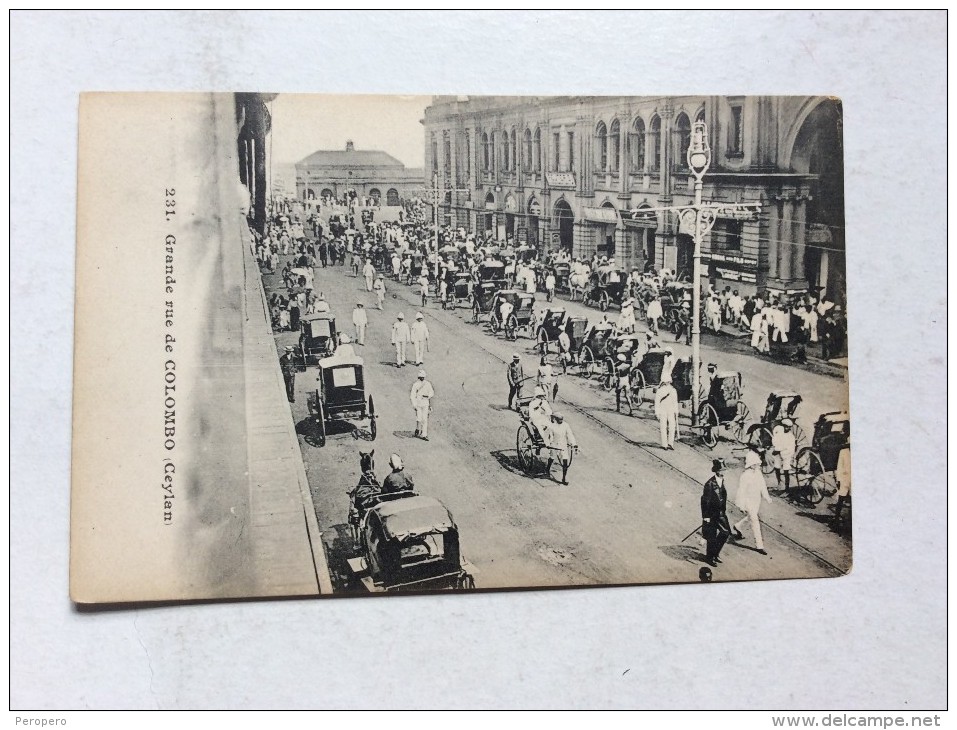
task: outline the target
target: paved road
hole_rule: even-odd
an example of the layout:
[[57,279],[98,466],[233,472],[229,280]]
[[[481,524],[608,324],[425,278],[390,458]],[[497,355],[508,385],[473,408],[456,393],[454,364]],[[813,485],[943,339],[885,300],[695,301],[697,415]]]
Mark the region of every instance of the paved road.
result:
[[[390,340],[391,324],[399,310],[411,319],[419,308],[411,287],[391,284],[384,311],[378,312],[363,282],[340,267],[316,270],[316,282],[336,311],[340,330],[350,330],[353,303],[363,300],[371,315],[366,347],[358,349],[365,359],[367,388],[375,397],[380,434],[375,442],[354,439],[347,425],[320,449],[311,440],[305,401],[311,374],[297,376],[297,398],[293,408],[316,512],[333,572],[341,570],[351,547],[346,524],[347,492],[359,479],[358,450],[374,448],[380,479],[388,472],[387,457],[394,452],[402,456],[419,492],[438,498],[448,506],[460,527],[463,554],[478,567],[476,582],[479,588],[696,581],[702,555],[696,536],[680,542],[700,521],[699,498],[713,455],[740,464],[741,454],[730,442],[721,442],[713,452],[702,448],[687,431],[675,452],[663,452],[657,445],[657,424],[647,407],[634,418],[614,411],[614,396],[572,374],[561,379],[558,401],[582,446],[565,487],[547,478],[530,478],[519,470],[514,449],[518,417],[506,408],[505,362],[518,350],[529,373],[535,371],[534,341],[506,342],[487,333],[483,326],[470,324],[469,310],[443,311],[432,304],[425,311],[433,340],[425,365],[437,393],[428,442],[414,438],[415,419],[408,396],[417,368],[396,368]],[[808,511],[777,499],[763,511],[768,557],[757,553],[746,528],[743,544],[727,546],[715,580],[763,579],[836,575],[850,568],[850,545],[827,527],[824,506]],[[793,387],[808,394],[811,414],[832,394],[843,392],[841,381],[729,354],[721,367],[744,369],[752,410],[760,408],[771,387]],[[277,347],[295,342],[295,333],[277,334]],[[731,469],[728,482],[733,495],[740,468]],[[279,276],[266,276],[267,289],[276,286]],[[778,382],[784,370],[791,382]]]

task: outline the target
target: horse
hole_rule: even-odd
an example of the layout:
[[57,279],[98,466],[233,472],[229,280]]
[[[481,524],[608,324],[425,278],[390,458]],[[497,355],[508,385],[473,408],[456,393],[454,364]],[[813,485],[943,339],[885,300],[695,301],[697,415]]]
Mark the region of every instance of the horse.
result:
[[581,273],[573,273],[569,278],[569,282],[570,296],[572,301],[580,300],[584,300],[585,294],[589,280],[589,274]]
[[375,475],[374,450],[367,452],[359,452],[361,473],[358,483],[349,493],[350,498],[349,523],[353,531],[353,538],[357,544],[359,540],[359,530],[363,514],[378,502],[381,489],[379,482]]

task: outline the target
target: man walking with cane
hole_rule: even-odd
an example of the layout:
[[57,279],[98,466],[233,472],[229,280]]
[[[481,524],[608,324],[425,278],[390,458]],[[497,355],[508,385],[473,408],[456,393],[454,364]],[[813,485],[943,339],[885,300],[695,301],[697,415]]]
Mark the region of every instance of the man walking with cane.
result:
[[727,494],[724,482],[725,465],[722,459],[714,459],[712,469],[713,475],[705,484],[701,499],[702,533],[707,545],[705,562],[714,567],[721,562],[719,555],[731,534],[731,530],[726,513],[727,499]]

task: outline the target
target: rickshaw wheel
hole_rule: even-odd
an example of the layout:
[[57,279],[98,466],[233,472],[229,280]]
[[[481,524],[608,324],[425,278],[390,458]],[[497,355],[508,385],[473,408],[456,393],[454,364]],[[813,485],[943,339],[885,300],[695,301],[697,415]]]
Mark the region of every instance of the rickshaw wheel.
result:
[[639,408],[643,400],[643,390],[647,387],[642,372],[636,369],[632,371],[632,383],[631,381],[632,398],[635,408]]
[[610,302],[609,296],[606,291],[602,293],[599,300],[599,307],[600,311],[604,312],[608,309]]
[[769,475],[773,470],[773,463],[770,458],[771,438],[771,433],[766,427],[760,424],[757,424],[750,429],[748,435],[747,442],[750,447],[762,453],[762,472]]
[[825,471],[819,455],[811,448],[804,448],[799,451],[795,459],[795,479],[805,498],[814,505],[819,504],[825,496],[829,496],[836,492],[836,483],[831,484]]
[[527,473],[531,473],[534,462],[534,440],[530,430],[526,423],[522,423],[519,427],[516,436],[516,450],[519,464],[523,471]]
[[325,415],[322,402],[317,397],[316,404],[316,423],[318,428],[317,431],[317,442],[320,447],[324,446],[326,442]]
[[734,439],[741,443],[745,442],[746,430],[746,423],[750,416],[750,412],[746,404],[739,400],[737,404],[737,413],[734,419],[729,425],[730,433]]
[[601,380],[601,384],[604,389],[608,391],[612,390],[615,386],[616,376],[614,362],[609,358],[604,361],[604,371]]
[[479,320],[479,311],[480,313],[478,301],[474,300],[472,304],[472,322],[476,324]]
[[714,448],[718,441],[717,429],[719,425],[718,417],[714,408],[709,403],[705,403],[700,407],[699,414],[699,421],[698,425],[701,430],[701,439],[703,444],[709,448]]
[[587,378],[591,377],[593,371],[594,357],[589,347],[585,346],[582,351],[579,358],[579,372],[580,376]]

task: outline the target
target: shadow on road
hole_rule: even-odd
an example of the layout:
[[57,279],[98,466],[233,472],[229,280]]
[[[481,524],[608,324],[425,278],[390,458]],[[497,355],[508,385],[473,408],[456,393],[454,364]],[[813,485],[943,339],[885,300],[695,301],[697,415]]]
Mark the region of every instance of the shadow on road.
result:
[[502,467],[511,472],[518,475],[525,476],[525,472],[521,467],[517,454],[514,450],[497,450],[490,453],[499,463]]
[[323,531],[323,538],[333,587],[335,592],[355,591],[361,587],[361,583],[352,579],[347,560],[357,555],[352,536],[352,531],[348,524],[334,524]]
[[[678,545],[671,545],[659,546],[659,550],[671,559],[682,562],[703,562],[706,556],[698,549],[692,545],[688,544],[680,544]],[[691,541],[696,538],[690,538]]]
[[[362,438],[366,440],[371,440],[371,433],[363,429],[359,429],[350,422],[340,419],[333,419],[326,422],[326,437],[328,438],[348,433],[355,438]],[[307,417],[296,424],[295,429],[297,434],[303,436],[304,440],[308,445],[316,448],[320,448],[318,427],[312,417]]]
[[414,430],[412,431],[393,431],[393,435],[397,438],[402,438],[407,439],[418,438]]
[[514,411],[514,408],[504,404],[489,403],[488,406],[490,409],[498,411]]

